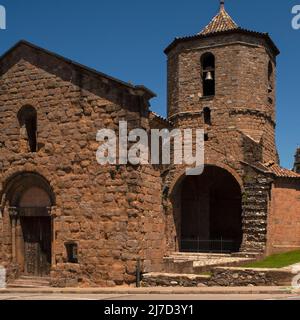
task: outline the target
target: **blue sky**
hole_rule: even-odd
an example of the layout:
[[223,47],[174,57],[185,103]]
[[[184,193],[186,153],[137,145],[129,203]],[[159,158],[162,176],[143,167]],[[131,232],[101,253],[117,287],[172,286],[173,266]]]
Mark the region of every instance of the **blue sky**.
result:
[[[0,32],[0,53],[4,52],[22,38],[38,45],[120,79],[138,84],[143,84],[158,94],[158,98],[152,100],[152,110],[165,116],[166,104],[166,58],[162,50],[176,37],[195,34],[201,30],[218,11],[219,0],[151,0],[114,0],[109,1],[99,0],[48,0],[0,0],[0,4],[5,6],[7,11],[7,30]],[[292,167],[295,150],[300,141],[300,58],[300,31],[293,30],[291,26],[292,15],[291,10],[294,5],[300,4],[300,0],[250,0],[226,0],[226,9],[241,27],[269,33],[282,52],[278,59],[277,118],[277,142],[282,165],[288,168]]]

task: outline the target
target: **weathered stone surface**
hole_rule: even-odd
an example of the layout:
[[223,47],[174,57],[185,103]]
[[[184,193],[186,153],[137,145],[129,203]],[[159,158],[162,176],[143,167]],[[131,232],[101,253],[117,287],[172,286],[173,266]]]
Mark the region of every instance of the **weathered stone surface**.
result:
[[[238,32],[186,39],[168,50],[168,121],[149,111],[149,101],[153,94],[144,87],[136,87],[92,71],[27,43],[22,42],[0,60],[0,261],[7,269],[9,281],[25,272],[23,222],[11,210],[19,206],[21,199],[28,189],[31,193],[26,197],[36,204],[43,196],[36,197],[28,181],[33,177],[37,179],[34,186],[46,192],[50,201],[48,213],[51,218],[51,259],[51,282],[53,286],[112,286],[134,283],[138,261],[143,273],[163,271],[164,256],[180,250],[182,220],[186,209],[182,207],[180,187],[186,172],[186,165],[112,165],[100,166],[95,159],[99,144],[96,140],[97,131],[104,128],[118,131],[119,120],[128,120],[128,129],[145,128],[148,132],[152,128],[205,129],[205,165],[223,169],[240,188],[239,197],[242,201],[242,223],[237,223],[243,238],[240,250],[254,254],[286,250],[300,247],[299,200],[299,179],[280,179],[266,169],[265,162],[279,164],[275,141],[276,50],[265,37],[254,33]],[[253,271],[231,271],[217,270],[211,279],[220,285],[242,284],[277,283],[268,273],[257,274]],[[208,52],[215,56],[215,96],[203,96],[202,56]],[[171,277],[159,279],[161,285],[208,285],[207,279],[182,276],[179,280]],[[30,137],[20,115],[23,107],[31,107],[37,118],[36,132]],[[180,272],[194,272],[194,265],[190,261],[176,263]],[[71,263],[67,250],[67,244],[77,245],[77,261]],[[206,108],[210,108],[210,122],[205,117]],[[149,283],[159,281],[148,276]],[[200,196],[196,187],[195,199]],[[35,151],[30,143],[35,140]],[[210,203],[209,192],[205,199]],[[26,182],[22,179],[31,176]]]
[[[97,75],[83,68],[79,68],[51,54],[22,43],[9,55],[1,60],[0,88],[3,92],[0,96],[0,139],[1,143],[0,156],[1,171],[0,182],[1,205],[5,206],[0,223],[0,261],[7,265],[9,281],[24,272],[24,256],[21,240],[16,240],[17,256],[13,258],[12,230],[8,208],[17,205],[12,198],[23,195],[16,186],[15,196],[6,196],[8,182],[15,177],[22,179],[23,172],[30,172],[44,178],[55,197],[51,212],[53,216],[53,238],[51,254],[51,280],[53,286],[85,286],[98,285],[107,286],[127,284],[135,281],[136,263],[140,257],[143,267],[160,268],[165,249],[163,213],[160,204],[160,188],[161,182],[159,170],[150,166],[144,167],[118,166],[100,166],[96,160],[96,151],[100,144],[96,142],[96,134],[99,129],[105,128],[118,129],[118,121],[126,119],[135,121],[128,124],[129,129],[139,127],[141,122],[148,130],[150,126],[147,116],[150,96],[142,89],[136,90],[117,81]],[[27,138],[19,124],[17,115],[20,109],[28,104],[37,111],[37,152],[30,152]],[[78,245],[78,264],[69,264],[65,244],[71,241]],[[16,239],[21,239],[21,227],[16,230]],[[144,230],[150,223],[153,227],[146,234]],[[15,264],[11,263],[13,259],[17,260]]]
[[281,286],[285,285],[290,286],[292,281],[293,276],[291,272],[283,270],[277,269],[256,269],[234,268],[215,268],[212,273],[212,276],[209,283],[210,286],[252,286]]
[[209,282],[210,276],[198,275],[187,274],[157,273],[144,274],[141,285],[144,287],[153,287],[157,286],[166,287],[193,287],[206,286]]
[[279,269],[256,269],[234,268],[225,267],[227,268],[214,268],[211,273],[211,275],[177,274],[163,273],[151,273],[143,275],[142,285],[145,287],[163,286],[182,287],[201,287],[205,286],[209,287],[216,286],[234,287],[257,286],[290,286],[294,276],[291,271]]

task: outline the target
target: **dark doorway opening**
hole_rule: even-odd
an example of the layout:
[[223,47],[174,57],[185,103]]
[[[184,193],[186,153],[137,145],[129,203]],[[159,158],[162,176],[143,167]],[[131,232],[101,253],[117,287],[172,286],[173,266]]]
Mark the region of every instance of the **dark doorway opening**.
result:
[[20,220],[23,234],[24,244],[24,274],[34,276],[46,276],[50,274],[51,262],[51,221],[50,217],[21,217]]
[[10,213],[12,242],[11,240],[12,252],[12,260],[18,267],[18,274],[22,275],[42,277],[50,275],[52,259],[53,226],[53,219],[51,216],[51,209],[55,203],[55,196],[49,184],[43,177],[38,174],[30,172],[24,172],[14,176],[12,179],[7,182],[6,189],[7,204]]
[[214,166],[207,166],[201,176],[188,176],[183,180],[181,188],[181,203],[180,250],[184,252],[207,252],[226,253],[239,251],[242,240],[242,199],[240,186],[233,176],[225,170]]

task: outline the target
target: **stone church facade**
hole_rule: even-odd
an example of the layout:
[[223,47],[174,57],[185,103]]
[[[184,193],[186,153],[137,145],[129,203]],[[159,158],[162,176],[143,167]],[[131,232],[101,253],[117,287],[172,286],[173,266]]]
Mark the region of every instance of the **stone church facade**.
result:
[[[175,39],[165,51],[168,62],[168,115],[167,120],[150,111],[150,100],[156,95],[144,86],[134,86],[78,64],[27,42],[22,40],[0,58],[0,263],[6,267],[10,280],[26,275],[49,277],[53,286],[111,286],[135,283],[136,267],[140,260],[142,272],[163,271],[163,258],[174,252],[245,252],[270,254],[300,248],[300,174],[280,167],[275,141],[276,59],[279,51],[268,34],[245,30],[236,25],[221,3],[220,11],[202,32],[194,36]],[[100,143],[95,140],[98,129],[106,128],[118,131],[118,123],[123,120],[128,121],[128,129],[201,128],[205,130],[205,170],[201,176],[185,176],[185,166],[129,165],[98,165],[95,155]]]

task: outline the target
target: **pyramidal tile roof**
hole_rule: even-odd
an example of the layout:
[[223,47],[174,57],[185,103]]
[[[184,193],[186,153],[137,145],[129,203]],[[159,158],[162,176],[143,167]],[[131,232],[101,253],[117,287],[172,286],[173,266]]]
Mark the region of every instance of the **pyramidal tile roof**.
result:
[[176,37],[173,41],[165,50],[165,54],[168,54],[178,43],[187,42],[197,39],[201,39],[212,36],[234,32],[260,37],[264,39],[270,47],[273,52],[276,56],[280,53],[279,49],[277,47],[270,37],[268,33],[264,33],[250,30],[242,28],[234,22],[234,21],[226,11],[225,9],[224,0],[220,0],[220,9],[218,13],[204,29],[200,32],[195,35],[180,37]]
[[220,32],[225,31],[237,29],[239,29],[239,27],[225,10],[224,1],[221,1],[220,9],[219,12],[211,21],[199,34],[202,35],[206,35],[212,33]]

